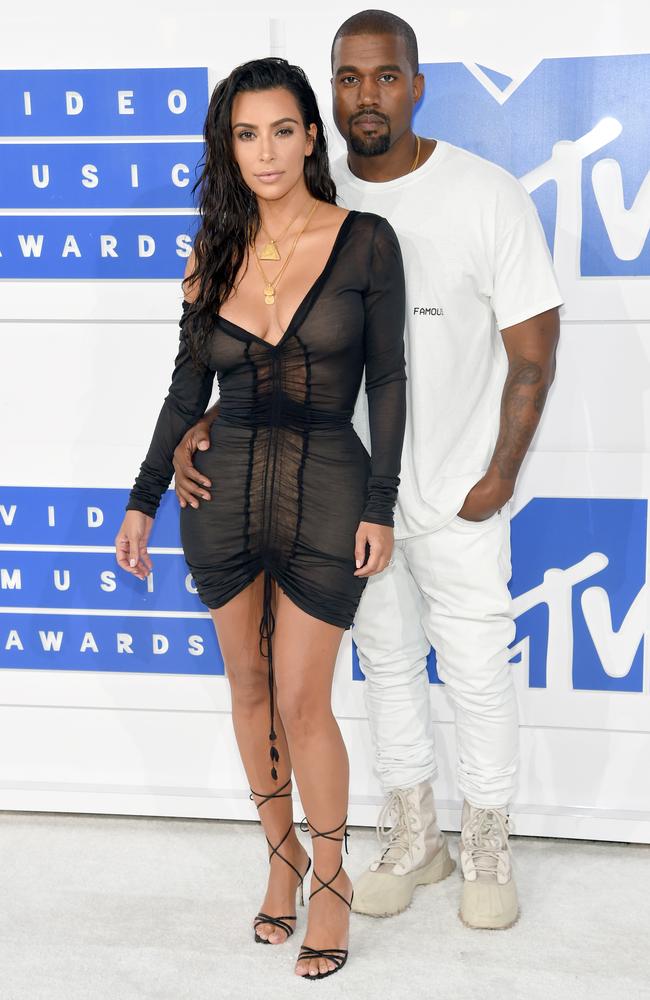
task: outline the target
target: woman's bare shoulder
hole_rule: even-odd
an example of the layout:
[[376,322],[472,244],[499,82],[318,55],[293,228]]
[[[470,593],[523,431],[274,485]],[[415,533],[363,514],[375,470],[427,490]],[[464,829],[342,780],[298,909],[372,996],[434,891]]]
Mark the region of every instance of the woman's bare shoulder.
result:
[[326,244],[332,241],[341,228],[346,218],[349,214],[348,210],[333,204],[321,202],[309,226],[315,240],[320,241]]
[[317,224],[315,228],[321,228],[338,227],[349,213],[348,210],[337,205],[325,202],[320,202],[317,212],[315,213],[314,220]]

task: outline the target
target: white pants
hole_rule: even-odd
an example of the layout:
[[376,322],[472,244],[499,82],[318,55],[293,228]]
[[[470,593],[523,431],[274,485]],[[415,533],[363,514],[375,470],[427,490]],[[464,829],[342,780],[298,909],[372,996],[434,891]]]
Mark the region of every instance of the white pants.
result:
[[376,772],[385,790],[413,785],[437,775],[426,659],[431,645],[436,650],[437,670],[455,710],[458,757],[458,785],[465,798],[476,807],[505,807],[512,798],[518,759],[518,728],[516,700],[508,649],[515,632],[507,583],[511,575],[509,510],[507,506],[483,523],[469,522],[457,517],[433,533],[395,542],[393,564],[378,576],[370,578],[359,605],[352,634],[365,678],[365,699],[376,756]]

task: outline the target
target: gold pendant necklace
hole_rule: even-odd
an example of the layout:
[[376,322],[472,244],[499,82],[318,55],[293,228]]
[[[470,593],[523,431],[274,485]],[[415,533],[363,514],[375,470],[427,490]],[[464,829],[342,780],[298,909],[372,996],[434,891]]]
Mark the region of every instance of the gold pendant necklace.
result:
[[270,241],[263,247],[261,252],[257,255],[260,260],[265,261],[276,261],[281,259],[280,254],[274,239],[270,239]]
[[271,281],[265,273],[257,253],[253,254],[258,268],[264,283],[264,299],[266,304],[270,306],[275,304],[275,300],[277,287],[292,257],[298,242],[305,230],[315,211],[319,204],[316,199],[301,229],[295,238],[288,255],[284,263],[275,277]]
[[258,258],[263,261],[277,261],[282,259],[277,245],[284,237],[299,216],[300,213],[291,220],[279,237],[275,238],[271,237],[260,222],[260,230],[268,241],[263,247],[261,253],[257,254]]

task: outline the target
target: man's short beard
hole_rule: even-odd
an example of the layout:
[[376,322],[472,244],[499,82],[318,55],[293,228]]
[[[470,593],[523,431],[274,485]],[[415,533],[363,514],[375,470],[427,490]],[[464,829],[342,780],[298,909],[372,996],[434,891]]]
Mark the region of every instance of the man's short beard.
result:
[[349,143],[350,147],[355,154],[364,157],[372,157],[382,155],[389,150],[391,143],[390,130],[382,135],[374,137],[361,138],[351,131],[349,134]]

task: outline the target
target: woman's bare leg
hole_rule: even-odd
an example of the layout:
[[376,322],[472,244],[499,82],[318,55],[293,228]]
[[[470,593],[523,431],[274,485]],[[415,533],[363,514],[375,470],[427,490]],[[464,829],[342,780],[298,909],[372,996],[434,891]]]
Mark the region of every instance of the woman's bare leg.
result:
[[[332,680],[343,629],[325,623],[300,610],[285,594],[279,591],[274,639],[274,662],[278,696],[278,707],[284,726],[300,796],[309,823],[316,831],[327,832],[342,824],[333,836],[342,839],[348,806],[349,766],[346,748],[331,708]],[[348,948],[349,909],[332,893],[325,889],[315,896],[310,904],[305,944],[314,948]],[[314,870],[325,882],[336,873],[341,859],[342,843],[314,836],[313,842]],[[300,960],[295,971],[299,975],[330,971],[334,967],[333,963],[325,959]],[[352,884],[343,869],[331,885],[346,899],[351,898]],[[312,892],[321,884],[312,877]]]
[[[270,717],[268,679],[268,662],[259,652],[259,628],[262,611],[263,578],[261,574],[252,584],[221,608],[211,611],[231,690],[233,724],[239,750],[251,789],[266,795],[280,788],[291,777],[291,762],[282,721],[276,711],[275,729],[278,736],[275,744],[280,754],[277,782],[271,778],[270,744],[269,739]],[[264,913],[281,916],[295,913],[296,893],[298,878],[289,866],[275,857],[271,862],[267,891],[260,909]],[[266,836],[275,846],[281,841],[293,821],[291,798],[278,798],[261,805],[259,815]],[[301,873],[305,871],[308,857],[293,828],[279,850]],[[283,943],[287,938],[284,931],[268,923],[259,925],[256,932],[273,944]],[[258,804],[262,800],[257,796],[254,801]]]

